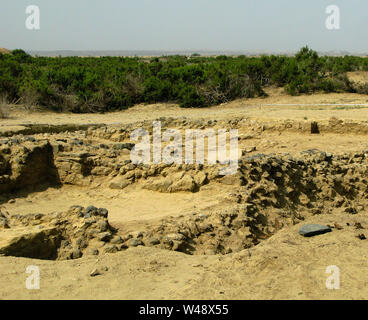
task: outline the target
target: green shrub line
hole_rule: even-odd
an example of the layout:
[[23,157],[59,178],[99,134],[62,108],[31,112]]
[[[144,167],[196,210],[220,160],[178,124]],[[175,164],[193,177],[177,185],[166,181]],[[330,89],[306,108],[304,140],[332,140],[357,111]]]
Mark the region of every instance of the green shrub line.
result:
[[368,85],[356,85],[350,82],[345,72],[368,70],[368,58],[349,56],[340,57],[320,56],[308,47],[304,47],[294,56],[279,56],[273,55],[257,57],[240,56],[236,57],[223,56],[213,57],[202,57],[194,53],[191,57],[181,56],[166,56],[149,59],[121,57],[32,57],[22,50],[18,49],[9,54],[0,54],[0,95],[5,96],[10,101],[28,106],[36,105],[57,111],[69,111],[77,113],[92,112],[104,112],[125,109],[135,104],[144,103],[174,102],[185,108],[191,107],[195,108],[211,106],[241,98],[248,98],[266,96],[264,88],[268,86],[284,87],[287,93],[292,95],[309,94],[316,92],[349,92],[368,93]]

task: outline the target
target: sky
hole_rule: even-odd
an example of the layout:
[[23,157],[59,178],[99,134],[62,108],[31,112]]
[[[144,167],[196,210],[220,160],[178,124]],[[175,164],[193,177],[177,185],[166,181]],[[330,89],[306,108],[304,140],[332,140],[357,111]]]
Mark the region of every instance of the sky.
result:
[[[173,51],[177,50],[194,51],[231,51],[294,52],[306,45],[317,51],[348,51],[354,53],[368,52],[368,0],[206,0],[17,0],[0,0],[0,46],[10,49],[21,48],[25,50],[158,50]],[[26,17],[26,7],[30,5],[37,5],[40,10],[40,30],[28,30],[25,25]],[[327,18],[326,7],[333,4],[340,8],[340,30],[327,30],[325,23]]]

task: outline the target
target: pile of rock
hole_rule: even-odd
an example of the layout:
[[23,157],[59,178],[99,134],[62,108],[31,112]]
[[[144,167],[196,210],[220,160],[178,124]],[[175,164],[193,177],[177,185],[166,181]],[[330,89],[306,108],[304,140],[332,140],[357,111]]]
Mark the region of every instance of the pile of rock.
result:
[[41,259],[52,259],[63,260],[80,258],[84,255],[97,255],[101,253],[111,253],[119,251],[127,247],[123,245],[123,240],[116,234],[116,230],[109,225],[108,218],[108,211],[104,208],[73,206],[67,212],[54,213],[46,215],[40,214],[16,215],[11,215],[3,213],[0,216],[0,230],[1,234],[0,247],[0,254]]
[[246,205],[237,205],[211,212],[207,214],[199,213],[174,218],[174,217],[167,218],[156,224],[151,224],[149,229],[130,233],[123,236],[124,244],[128,247],[133,247],[141,245],[182,252],[188,254],[227,254],[233,252],[237,252],[259,243],[259,239],[265,239],[272,235],[270,231],[264,223],[264,219],[255,206],[250,204]]

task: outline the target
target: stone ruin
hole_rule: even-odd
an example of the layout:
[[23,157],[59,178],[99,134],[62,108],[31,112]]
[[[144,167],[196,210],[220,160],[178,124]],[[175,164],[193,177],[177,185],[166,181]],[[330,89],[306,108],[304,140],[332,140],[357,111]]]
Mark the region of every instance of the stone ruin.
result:
[[[150,246],[192,254],[224,254],[249,248],[270,237],[286,225],[293,225],[312,215],[329,214],[333,210],[353,214],[364,211],[368,204],[368,151],[339,154],[329,154],[319,150],[306,150],[299,155],[281,154],[244,154],[239,160],[239,171],[233,176],[220,176],[218,166],[188,165],[133,165],[129,159],[129,153],[133,145],[128,142],[130,131],[135,125],[128,125],[124,128],[96,127],[70,132],[38,133],[0,138],[0,203],[6,201],[20,190],[31,192],[46,185],[70,185],[124,189],[137,183],[143,188],[159,192],[198,192],[204,185],[215,184],[231,186],[233,191],[225,195],[223,205],[216,209],[206,212],[196,212],[191,215],[175,218],[167,218],[152,224],[150,228],[127,234],[110,226],[106,209],[74,207],[65,212],[25,215],[11,215],[2,210],[0,217],[0,254],[43,259],[73,259],[88,255],[116,252],[140,245]],[[173,120],[177,126],[196,128],[217,123],[178,122]],[[255,135],[268,128],[256,125]],[[284,130],[291,130],[287,124],[283,124]],[[269,128],[279,130],[280,124],[275,128],[268,124]],[[325,129],[322,124],[318,130]],[[230,125],[241,125],[237,122]],[[290,127],[298,130],[295,125]],[[335,129],[341,130],[341,125]]]

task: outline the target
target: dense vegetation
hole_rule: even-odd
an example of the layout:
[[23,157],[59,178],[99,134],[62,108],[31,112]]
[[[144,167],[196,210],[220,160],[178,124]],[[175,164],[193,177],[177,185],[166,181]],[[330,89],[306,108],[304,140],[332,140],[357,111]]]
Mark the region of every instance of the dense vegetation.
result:
[[123,109],[138,103],[177,102],[183,107],[201,107],[218,104],[238,98],[247,98],[266,95],[263,90],[266,86],[275,86],[284,87],[287,92],[293,95],[317,92],[355,92],[368,93],[368,86],[358,86],[351,83],[346,76],[347,71],[368,70],[368,58],[351,56],[339,57],[321,57],[314,51],[305,46],[294,57],[276,56],[248,57],[244,56],[234,57],[225,56],[211,57],[201,57],[197,54],[190,57],[176,56],[154,58],[150,60],[139,58],[113,57],[90,58],[74,57],[55,58],[41,57],[33,57],[21,50],[15,50],[10,54],[0,54],[0,95],[7,97],[8,101],[30,105],[37,105],[61,111],[84,112],[100,112]]

